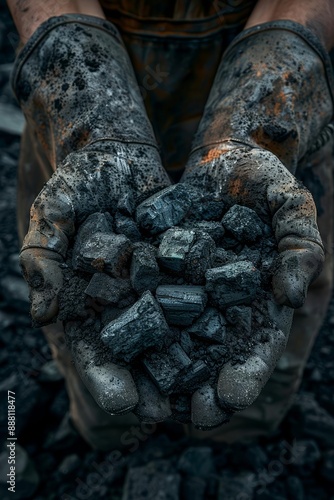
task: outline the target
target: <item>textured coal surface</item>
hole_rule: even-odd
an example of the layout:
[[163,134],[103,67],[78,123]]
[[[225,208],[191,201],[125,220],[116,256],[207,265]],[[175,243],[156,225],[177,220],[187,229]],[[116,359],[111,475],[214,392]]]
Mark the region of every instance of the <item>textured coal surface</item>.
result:
[[[29,478],[33,488],[20,479],[21,486],[26,488],[21,496],[16,494],[15,498],[39,500],[78,500],[87,499],[116,500],[168,498],[206,500],[226,499],[327,500],[333,496],[334,440],[334,407],[333,392],[334,370],[333,354],[334,344],[334,297],[331,303],[326,320],[314,347],[305,371],[303,384],[288,415],[274,435],[246,445],[239,444],[229,445],[205,441],[197,442],[182,435],[180,426],[171,427],[164,424],[146,429],[127,429],[125,448],[109,453],[91,450],[71,427],[67,415],[69,404],[62,376],[55,367],[50,351],[41,331],[31,328],[27,291],[18,266],[18,244],[15,213],[16,195],[15,175],[19,150],[19,137],[7,132],[0,132],[0,281],[0,373],[1,377],[0,436],[6,436],[6,409],[7,389],[16,391],[17,434],[21,448],[25,450],[28,458],[19,453],[24,462],[32,464],[39,477],[30,469]],[[14,59],[14,47],[18,40],[4,1],[0,0],[0,103],[16,106],[8,85],[8,67]],[[181,422],[183,412],[189,412],[189,396],[183,394],[172,407],[173,412]],[[7,486],[0,482],[0,497],[6,499]],[[179,343],[186,352],[187,335]],[[217,350],[221,347],[217,344],[212,347]]]
[[[86,338],[104,359],[127,367],[133,372],[135,383],[139,373],[146,373],[163,396],[191,394],[208,382],[214,388],[222,365],[229,361],[235,364],[243,363],[247,356],[258,343],[266,342],[266,336],[259,333],[258,324],[270,327],[271,323],[267,313],[261,314],[258,301],[269,299],[270,267],[276,256],[274,236],[253,210],[237,205],[230,207],[225,203],[219,205],[220,221],[207,219],[198,220],[199,215],[191,200],[195,199],[192,187],[176,184],[137,204],[132,200],[122,200],[115,213],[96,213],[89,216],[80,227],[64,270],[65,284],[60,297],[60,319],[67,321],[78,320],[81,325],[77,332]],[[134,213],[141,233],[141,241],[136,237],[133,241],[123,234],[117,234],[123,229],[115,222],[119,213],[135,224]],[[162,203],[167,200],[175,204],[175,210],[162,214]],[[145,391],[146,404],[152,406],[149,391]],[[238,225],[239,217],[244,217],[243,224]],[[187,419],[182,411],[182,423]],[[190,412],[187,421],[191,421]],[[217,218],[217,211],[212,217]]]

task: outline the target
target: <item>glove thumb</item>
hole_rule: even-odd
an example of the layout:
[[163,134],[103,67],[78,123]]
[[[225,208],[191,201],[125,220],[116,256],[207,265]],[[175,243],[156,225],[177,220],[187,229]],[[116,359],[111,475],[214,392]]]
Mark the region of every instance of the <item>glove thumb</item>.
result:
[[62,257],[57,253],[49,250],[37,248],[30,248],[22,251],[20,257],[20,262],[24,276],[30,288],[31,312],[34,326],[42,326],[55,321],[59,309],[58,296],[63,284],[63,279],[62,272],[60,265],[63,261]]

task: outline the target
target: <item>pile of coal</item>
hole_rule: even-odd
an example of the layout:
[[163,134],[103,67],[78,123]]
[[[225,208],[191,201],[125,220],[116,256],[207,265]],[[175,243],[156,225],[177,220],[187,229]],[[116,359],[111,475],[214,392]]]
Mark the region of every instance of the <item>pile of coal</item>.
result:
[[[275,241],[271,228],[262,221],[254,210],[240,205],[227,206],[224,202],[207,198],[185,184],[178,184],[160,191],[136,206],[130,195],[121,199],[114,214],[106,213],[95,213],[89,216],[79,229],[75,242],[64,270],[65,284],[61,297],[60,320],[83,319],[79,335],[84,335],[101,354],[101,359],[111,361],[129,369],[133,374],[139,393],[153,399],[157,389],[162,397],[170,398],[172,418],[184,422],[190,421],[190,402],[192,393],[205,385],[214,386],[222,366],[227,362],[242,363],[257,343],[266,341],[259,326],[269,326],[270,321],[263,309],[263,302],[268,296],[270,288],[270,271],[276,255]],[[139,417],[145,418],[138,408]]]

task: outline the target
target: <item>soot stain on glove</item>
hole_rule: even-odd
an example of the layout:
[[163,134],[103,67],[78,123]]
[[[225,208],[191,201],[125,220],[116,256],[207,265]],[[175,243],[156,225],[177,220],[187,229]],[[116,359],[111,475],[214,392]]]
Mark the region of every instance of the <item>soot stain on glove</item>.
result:
[[320,179],[314,171],[313,166],[306,166],[301,169],[299,173],[298,169],[296,174],[304,185],[307,187],[312,194],[314,201],[316,205],[317,211],[318,216],[321,216],[324,212],[323,204],[321,200],[325,193],[325,189]]

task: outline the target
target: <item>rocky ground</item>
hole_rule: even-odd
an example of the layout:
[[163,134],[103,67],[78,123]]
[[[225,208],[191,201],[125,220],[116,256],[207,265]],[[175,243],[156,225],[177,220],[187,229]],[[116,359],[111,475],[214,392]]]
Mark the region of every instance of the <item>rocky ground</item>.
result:
[[251,445],[222,445],[194,441],[166,428],[146,428],[132,436],[129,428],[129,443],[125,449],[111,454],[93,451],[89,447],[71,427],[68,420],[68,400],[63,380],[51,357],[50,352],[41,332],[31,327],[26,286],[21,276],[18,261],[18,240],[16,232],[16,171],[22,120],[10,91],[8,78],[18,39],[2,0],[0,4],[0,308],[0,437],[7,437],[7,391],[14,391],[16,399],[17,471],[16,494],[8,493],[6,482],[8,450],[4,447],[0,454],[0,498],[32,498],[36,500],[71,499],[175,500],[234,499],[318,500],[334,498],[334,404],[333,393],[334,371],[333,351],[334,347],[334,298],[306,369],[303,384],[290,411],[277,432],[269,439],[261,439]]

